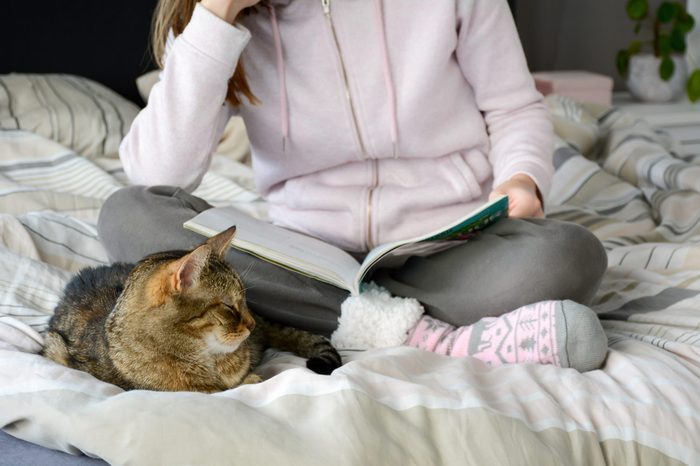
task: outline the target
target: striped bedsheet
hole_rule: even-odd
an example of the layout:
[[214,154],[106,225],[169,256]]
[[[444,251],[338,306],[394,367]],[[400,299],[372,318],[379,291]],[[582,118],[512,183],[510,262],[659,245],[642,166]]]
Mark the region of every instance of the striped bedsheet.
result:
[[[329,377],[312,374],[296,356],[269,351],[260,372],[269,379],[262,384],[241,387],[218,394],[125,392],[86,374],[59,366],[37,355],[46,325],[66,281],[76,269],[109,261],[94,229],[103,199],[126,182],[117,160],[106,158],[87,159],[37,134],[0,130],[0,426],[12,435],[55,449],[100,457],[114,464],[516,464],[563,465],[633,464],[659,465],[700,464],[700,180],[700,165],[694,156],[679,158],[669,137],[614,109],[595,109],[554,97],[549,103],[560,139],[555,156],[557,169],[547,205],[548,216],[585,225],[604,241],[610,265],[594,303],[609,337],[609,352],[603,369],[586,373],[546,366],[514,365],[492,368],[474,359],[453,359],[404,347],[344,353],[345,365]],[[197,194],[218,205],[232,200],[257,215],[264,216],[264,205],[251,189],[249,168],[218,155]]]

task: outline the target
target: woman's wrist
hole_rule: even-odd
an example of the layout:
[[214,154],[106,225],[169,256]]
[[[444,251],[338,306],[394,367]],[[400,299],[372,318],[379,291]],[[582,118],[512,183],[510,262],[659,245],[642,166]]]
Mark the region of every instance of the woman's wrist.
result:
[[242,9],[240,2],[228,0],[201,0],[200,4],[212,13],[230,24],[232,24]]
[[538,189],[536,184],[534,180],[528,175],[521,173],[511,176],[510,180],[516,181],[522,183],[523,183],[528,186],[531,187],[533,192],[537,192]]

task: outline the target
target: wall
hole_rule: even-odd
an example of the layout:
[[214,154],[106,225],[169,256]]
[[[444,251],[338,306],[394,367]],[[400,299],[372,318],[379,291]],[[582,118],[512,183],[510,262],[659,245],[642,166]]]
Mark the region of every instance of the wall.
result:
[[688,0],[687,7],[690,14],[693,15],[696,20],[696,26],[689,34],[687,38],[688,44],[688,51],[687,56],[690,69],[700,68],[700,0]]
[[634,38],[633,23],[626,15],[625,6],[628,0],[515,0],[516,20],[531,71],[550,70],[573,70],[582,69],[601,73],[615,78],[616,89],[624,89],[624,81],[617,73],[615,67],[615,56],[618,50],[626,47]]
[[145,71],[153,68],[149,51],[149,35],[151,19],[157,0],[68,0],[16,0],[2,2],[0,41],[3,47],[0,53],[0,74],[13,72],[34,73],[68,73],[89,77],[102,83],[135,102],[140,102],[135,82],[136,77]]

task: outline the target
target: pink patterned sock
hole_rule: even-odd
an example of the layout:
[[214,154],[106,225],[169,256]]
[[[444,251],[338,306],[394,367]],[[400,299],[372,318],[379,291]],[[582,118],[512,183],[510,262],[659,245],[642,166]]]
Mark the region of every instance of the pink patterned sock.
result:
[[470,326],[456,327],[426,315],[422,317],[410,332],[405,344],[426,350],[455,357],[468,356],[474,357],[492,366],[510,363],[527,363],[550,364],[562,367],[570,367],[583,371],[599,368],[607,351],[607,338],[595,313],[587,307],[571,301],[544,301],[522,307],[496,318],[492,317],[484,318]]

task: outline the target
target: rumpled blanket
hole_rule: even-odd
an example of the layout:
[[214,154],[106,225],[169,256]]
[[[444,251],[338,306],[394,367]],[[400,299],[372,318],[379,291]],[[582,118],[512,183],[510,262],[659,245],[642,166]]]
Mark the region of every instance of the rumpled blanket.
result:
[[[602,369],[582,374],[570,369],[524,364],[491,368],[472,358],[455,359],[404,347],[343,353],[346,364],[329,377],[307,371],[299,357],[269,350],[259,371],[268,381],[213,394],[126,391],[38,356],[47,322],[67,280],[80,267],[108,262],[94,225],[103,199],[126,183],[118,161],[104,158],[88,160],[55,143],[30,133],[0,130],[0,427],[10,434],[50,448],[101,457],[111,464],[522,464],[559,465],[642,464],[653,465],[700,464],[700,156],[680,156],[668,136],[615,109],[592,108],[559,98],[548,100],[559,138],[553,189],[546,203],[548,216],[585,225],[603,241],[611,264],[593,304],[609,336],[609,353]],[[253,191],[249,168],[218,155],[197,194],[216,204],[233,202],[252,213],[264,217],[264,204]]]

